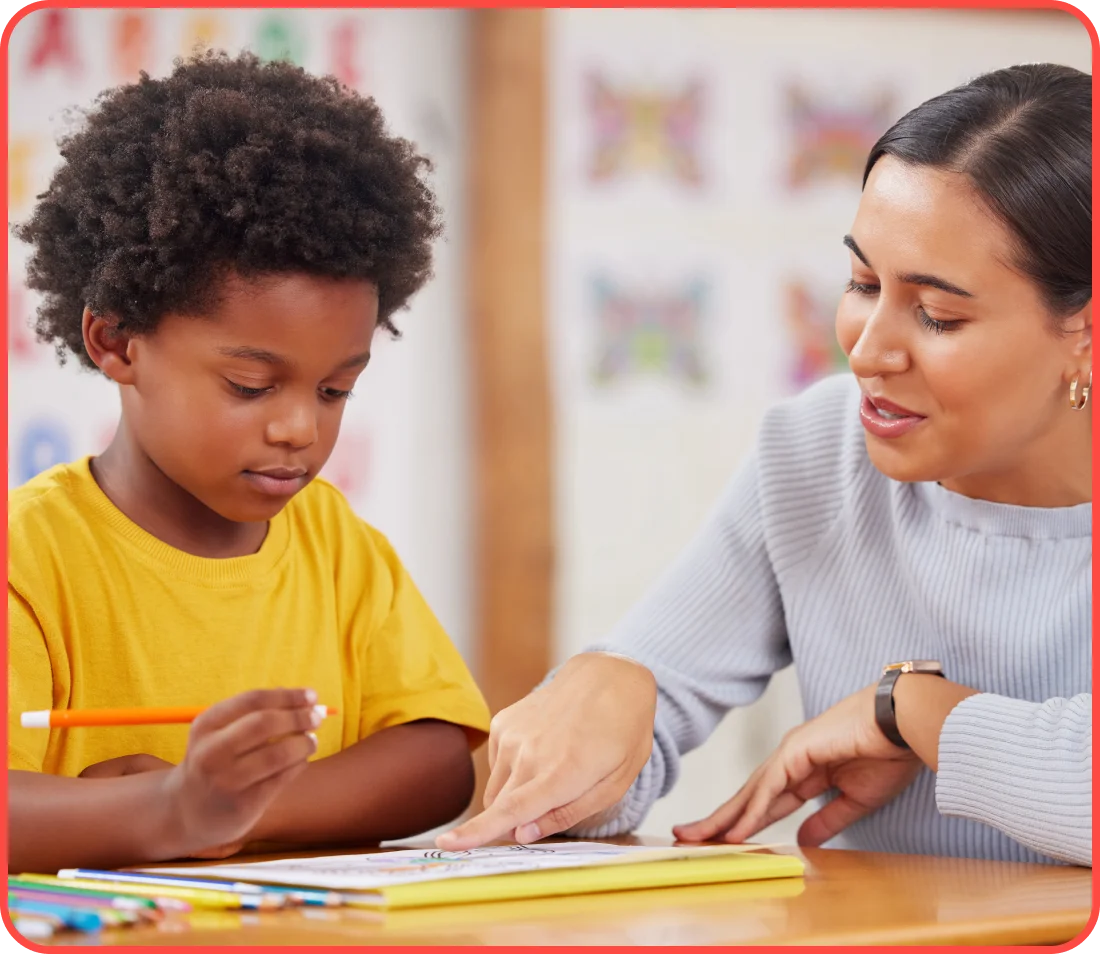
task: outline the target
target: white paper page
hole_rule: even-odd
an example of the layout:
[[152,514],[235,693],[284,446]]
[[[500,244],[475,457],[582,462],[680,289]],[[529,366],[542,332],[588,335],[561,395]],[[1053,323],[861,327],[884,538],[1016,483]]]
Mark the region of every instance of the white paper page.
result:
[[702,853],[712,854],[741,851],[756,846],[718,846],[683,848],[654,848],[643,846],[622,846],[583,842],[563,842],[548,844],[497,846],[454,852],[426,849],[414,849],[202,867],[161,867],[145,869],[150,872],[243,881],[254,881],[338,890],[371,890],[397,885],[447,879],[647,860],[664,860]]

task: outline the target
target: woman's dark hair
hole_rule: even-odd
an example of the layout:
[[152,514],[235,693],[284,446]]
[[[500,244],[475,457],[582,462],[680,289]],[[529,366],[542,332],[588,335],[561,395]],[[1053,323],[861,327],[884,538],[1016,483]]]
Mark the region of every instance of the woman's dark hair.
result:
[[1005,223],[1017,241],[1017,267],[1036,282],[1056,319],[1075,313],[1091,300],[1091,128],[1092,76],[1072,68],[1052,63],[1015,66],[984,74],[913,109],[890,128],[872,148],[864,171],[864,184],[877,161],[886,154],[909,164],[941,168],[965,174],[993,213]]
[[117,316],[119,330],[139,334],[153,331],[163,316],[174,311],[202,312],[212,306],[229,270],[245,276],[291,272],[372,281],[379,290],[379,325],[396,333],[390,318],[431,275],[432,243],[441,230],[438,207],[423,174],[430,164],[407,141],[388,135],[379,106],[328,78],[318,78],[287,62],[263,63],[251,54],[206,53],[177,64],[171,75],[112,88],[101,95],[79,129],[61,141],[62,162],[28,220],[14,234],[34,246],[28,269],[28,286],[45,294],[35,322],[38,337],[94,369],[82,339],[82,309]]

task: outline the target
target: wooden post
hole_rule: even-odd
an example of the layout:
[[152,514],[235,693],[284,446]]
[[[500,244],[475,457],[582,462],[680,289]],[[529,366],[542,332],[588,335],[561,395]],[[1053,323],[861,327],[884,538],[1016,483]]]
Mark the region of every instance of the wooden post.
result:
[[552,523],[551,415],[544,305],[546,118],[545,12],[537,9],[482,9],[471,11],[470,320],[475,433],[476,579],[475,629],[479,680],[494,713],[522,697],[545,676],[551,661],[553,540]]

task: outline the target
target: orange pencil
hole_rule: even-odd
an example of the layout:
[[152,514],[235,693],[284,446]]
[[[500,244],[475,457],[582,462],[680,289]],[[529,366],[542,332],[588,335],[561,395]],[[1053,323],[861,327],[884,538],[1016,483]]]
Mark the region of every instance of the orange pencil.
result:
[[[21,714],[21,726],[27,728],[82,727],[189,723],[208,707],[197,706],[193,707],[176,707],[120,708],[26,711]],[[317,704],[313,709],[323,717],[336,715],[338,709]]]

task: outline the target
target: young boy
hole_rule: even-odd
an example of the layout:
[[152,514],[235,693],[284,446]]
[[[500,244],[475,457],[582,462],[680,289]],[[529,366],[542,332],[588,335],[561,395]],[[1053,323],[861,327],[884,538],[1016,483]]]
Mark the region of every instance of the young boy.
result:
[[[51,469],[9,494],[9,761],[10,871],[119,866],[186,856],[223,857],[256,840],[287,845],[364,844],[418,833],[451,820],[465,809],[474,790],[470,748],[483,740],[490,716],[471,676],[385,539],[357,517],[337,490],[316,476],[334,447],[346,400],[370,359],[372,337],[428,278],[439,211],[420,174],[427,163],[403,140],[389,137],[375,103],[290,65],[209,54],[178,65],[171,75],[109,90],[63,147],[63,163],[18,236],[35,246],[28,279],[45,297],[37,319],[38,335],[119,384],[122,414],[116,437],[100,456]],[[47,730],[19,727],[24,710],[208,704],[193,725]],[[312,714],[316,702],[339,709],[323,722]]]

